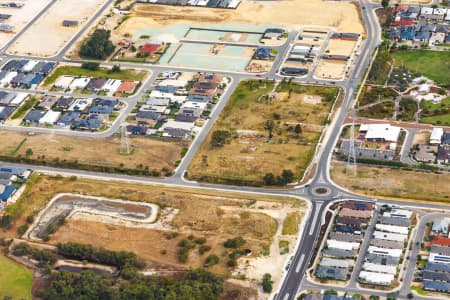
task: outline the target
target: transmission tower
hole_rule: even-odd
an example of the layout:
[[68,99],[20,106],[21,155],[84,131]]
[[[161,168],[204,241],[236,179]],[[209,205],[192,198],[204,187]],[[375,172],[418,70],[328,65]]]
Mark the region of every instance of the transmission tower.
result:
[[356,176],[357,172],[356,149],[355,151],[355,138],[354,140],[355,134],[354,121],[352,118],[352,124],[350,130],[349,149],[348,148],[347,164],[346,169],[347,173],[351,168],[353,171],[354,176]]
[[121,141],[120,150],[120,154],[130,154],[130,147],[127,132],[126,128],[126,124],[124,122],[121,127]]

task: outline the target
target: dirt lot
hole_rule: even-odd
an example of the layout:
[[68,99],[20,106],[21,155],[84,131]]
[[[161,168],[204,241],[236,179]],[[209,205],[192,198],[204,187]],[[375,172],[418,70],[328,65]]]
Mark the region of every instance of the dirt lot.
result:
[[423,130],[418,132],[417,132],[414,137],[413,141],[413,145],[420,144],[426,144],[429,142],[431,134],[431,132],[427,130]]
[[344,78],[346,66],[346,62],[342,61],[334,61],[323,59],[321,59],[318,64],[315,74],[318,77],[329,79],[333,79],[340,80]]
[[[246,195],[238,193],[222,193],[218,195],[216,191],[165,187],[161,186],[133,184],[120,182],[109,182],[78,178],[64,178],[60,176],[39,176],[35,175],[22,196],[14,205],[8,206],[7,211],[16,221],[10,231],[0,232],[0,236],[16,236],[17,227],[24,223],[26,216],[36,213],[45,207],[48,202],[54,195],[64,192],[81,193],[96,196],[133,201],[140,201],[158,204],[162,210],[178,210],[175,216],[169,223],[171,229],[158,230],[154,229],[129,228],[83,220],[69,220],[51,238],[50,243],[71,241],[92,244],[110,249],[132,251],[142,258],[152,262],[184,267],[200,267],[208,255],[213,253],[220,257],[220,263],[209,269],[221,275],[230,272],[226,266],[228,259],[223,243],[226,239],[241,236],[247,241],[243,247],[253,252],[244,259],[251,261],[263,253],[268,254],[267,258],[279,259],[280,251],[268,251],[278,238],[284,219],[289,212],[305,213],[306,207],[305,203],[292,198],[286,198],[258,195]],[[204,237],[211,249],[201,256],[198,251],[198,246],[190,251],[187,264],[180,263],[177,258],[178,242],[191,234],[197,238]],[[170,236],[170,232],[177,232],[177,235]]]
[[[10,14],[11,16],[5,23],[10,25],[14,27],[14,32],[10,33],[0,32],[0,46],[2,46],[10,40],[14,35],[14,33],[18,32],[51,1],[49,0],[27,0],[19,2],[26,4],[21,8],[6,8],[0,7],[0,14]],[[10,1],[1,1],[1,3],[6,3]]]
[[[19,156],[40,161],[54,162],[56,161],[77,162],[81,164],[85,164],[97,166],[116,167],[121,167],[129,169],[142,169],[146,166],[150,169],[159,169],[165,167],[172,169],[175,161],[179,159],[182,148],[188,146],[188,142],[171,142],[141,137],[130,137],[129,141],[133,150],[130,155],[123,155],[119,153],[120,143],[120,137],[116,136],[104,139],[94,139],[70,137],[58,135],[43,134],[27,135],[29,134],[10,131],[1,131],[0,136],[9,143],[0,143],[0,156],[4,156],[18,158]],[[28,148],[32,151],[32,155],[26,155]]]
[[[81,29],[84,24],[90,17],[106,0],[58,0],[49,10],[34,23],[32,27],[25,32],[12,46],[9,50],[12,53],[16,53],[22,55],[47,56],[55,55],[58,51],[75,33]],[[66,27],[62,26],[63,20],[72,20],[79,21],[79,25],[74,27]],[[45,39],[45,43],[41,42]]]
[[358,165],[358,171],[355,179],[352,172],[343,175],[345,171],[345,163],[333,161],[331,172],[332,179],[339,185],[352,190],[357,193],[374,196],[390,197],[428,201],[435,201],[450,202],[450,197],[449,188],[450,174],[439,174],[393,169],[385,167],[375,167],[362,165]]
[[137,28],[161,26],[190,22],[206,23],[233,22],[259,24],[275,24],[292,28],[299,24],[306,25],[332,26],[343,32],[355,32],[362,33],[364,30],[359,18],[357,8],[353,3],[334,2],[315,0],[306,1],[302,0],[290,0],[292,1],[270,2],[260,2],[246,1],[242,2],[236,10],[220,9],[210,9],[191,7],[186,7],[166,6],[146,4],[136,4],[133,11],[132,17],[126,20],[119,28],[117,33],[121,35],[125,33],[133,33]]
[[[208,136],[190,165],[188,174],[192,178],[206,181],[236,183],[241,180],[254,185],[261,184],[262,177],[267,173],[272,173],[277,177],[285,168],[293,171],[296,179],[301,179],[308,166],[323,127],[323,123],[333,102],[333,95],[337,90],[325,89],[289,84],[280,85],[274,99],[268,102],[264,97],[273,90],[273,83],[265,83],[259,84],[255,81],[251,82],[242,82],[235,92]],[[217,130],[230,130],[232,137],[230,143],[220,147],[214,147],[210,145],[212,133]],[[269,140],[265,124],[269,119],[274,121],[273,138]],[[322,96],[320,100],[316,98],[314,103],[320,102],[320,104],[311,104],[311,95]],[[301,124],[301,133],[295,133],[293,129],[297,124]],[[331,95],[331,101],[325,101],[322,97]],[[290,98],[287,91],[293,89]]]
[[329,54],[338,55],[345,55],[350,56],[356,44],[356,41],[352,41],[339,39],[330,39],[327,50],[329,51]]

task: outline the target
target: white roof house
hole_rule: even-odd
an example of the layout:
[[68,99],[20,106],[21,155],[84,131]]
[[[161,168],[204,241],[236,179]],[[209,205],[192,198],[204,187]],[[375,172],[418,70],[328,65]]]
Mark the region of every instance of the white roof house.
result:
[[160,131],[164,131],[164,129],[169,128],[181,129],[189,131],[194,130],[192,129],[196,126],[195,125],[194,123],[185,122],[181,122],[172,120],[168,120],[167,122],[163,124],[160,128]]
[[72,76],[60,76],[56,81],[54,84],[54,87],[59,88],[65,89],[69,88],[70,85],[74,79],[74,77]]
[[365,271],[361,271],[359,275],[360,279],[365,282],[370,283],[381,285],[390,285],[392,281],[393,281],[395,277],[393,274],[389,274],[374,272]]
[[167,93],[156,90],[152,90],[150,94],[149,93],[149,98],[167,98],[172,99],[170,98],[174,96],[175,95],[171,93]]
[[358,249],[360,245],[360,243],[352,242],[339,241],[331,239],[328,239],[327,241],[327,245],[330,249],[331,248],[346,250],[351,250]]
[[442,137],[444,133],[443,128],[440,128],[437,127],[433,128],[430,138],[430,144],[440,144],[442,139]]
[[385,217],[396,217],[407,218],[411,218],[412,214],[412,212],[408,210],[402,209],[398,209],[394,208],[389,212],[384,212],[383,215]]
[[450,256],[442,255],[437,254],[439,253],[430,253],[429,258],[429,262],[436,263],[450,264]]
[[186,101],[182,106],[182,108],[191,108],[202,109],[202,110],[206,108],[207,104],[206,102],[202,102]]
[[369,246],[368,251],[371,254],[383,255],[388,256],[397,257],[401,257],[402,253],[402,249],[389,249],[378,247],[373,246]]
[[235,8],[239,5],[240,1],[241,0],[231,0],[228,4],[228,8]]
[[374,231],[373,236],[374,238],[378,239],[394,241],[398,241],[402,242],[406,240],[407,239],[407,235],[405,234],[389,233],[380,231]]
[[445,8],[436,8],[433,10],[433,14],[436,15],[445,15],[447,13],[447,9]]
[[7,73],[5,77],[3,77],[0,81],[0,83],[3,87],[5,84],[9,84],[12,79],[17,76],[18,73],[16,72],[10,72],[8,73]]
[[432,231],[438,233],[447,233],[450,223],[450,218],[442,218],[434,221],[432,227]]
[[72,82],[69,87],[70,90],[80,89],[84,89],[88,84],[90,82],[91,78],[87,77],[78,77],[80,78],[75,78]]
[[26,65],[25,64],[22,70],[25,72],[29,72],[32,71],[34,67],[38,64],[38,61],[34,60],[30,60]]
[[68,110],[71,111],[83,111],[90,105],[91,105],[93,100],[88,98],[89,99],[76,99],[69,108]]
[[10,103],[11,106],[19,106],[29,95],[30,94],[24,93],[17,93],[16,96]]
[[380,224],[376,224],[376,229],[380,231],[394,233],[403,234],[407,235],[408,233],[408,227],[398,226],[394,225]]
[[362,267],[363,270],[380,273],[396,274],[397,270],[397,266],[393,265],[384,265],[365,262]]
[[102,88],[102,90],[106,91],[108,95],[109,96],[115,93],[116,91],[122,83],[122,81],[121,80],[113,79],[108,79]]
[[421,10],[421,15],[429,15],[433,14],[433,8],[429,7],[422,7]]
[[372,140],[380,140],[392,142],[397,142],[400,132],[400,127],[391,126],[390,124],[362,124],[360,127],[359,131],[362,132],[366,132],[365,137],[365,139]]
[[39,124],[42,125],[54,125],[59,119],[61,115],[61,113],[62,112],[58,111],[48,110],[45,115],[39,120]]
[[353,267],[355,263],[356,262],[352,259],[336,259],[325,257],[321,260],[320,265],[322,266],[333,267],[346,268]]

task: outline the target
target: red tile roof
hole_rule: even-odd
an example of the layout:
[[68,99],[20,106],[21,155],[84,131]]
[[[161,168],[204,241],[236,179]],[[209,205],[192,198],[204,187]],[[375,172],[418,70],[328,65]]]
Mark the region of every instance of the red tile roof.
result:
[[152,54],[156,52],[160,47],[160,45],[156,44],[145,44],[140,50],[141,53],[147,53]]
[[117,90],[116,93],[132,93],[135,89],[137,87],[137,83],[132,81],[123,81]]
[[450,238],[441,237],[437,237],[432,240],[432,245],[433,245],[450,246]]
[[409,6],[405,5],[398,5],[396,9],[396,11],[407,11],[409,8]]
[[401,20],[395,21],[391,24],[394,26],[410,26],[414,25],[414,21],[412,20],[403,19]]

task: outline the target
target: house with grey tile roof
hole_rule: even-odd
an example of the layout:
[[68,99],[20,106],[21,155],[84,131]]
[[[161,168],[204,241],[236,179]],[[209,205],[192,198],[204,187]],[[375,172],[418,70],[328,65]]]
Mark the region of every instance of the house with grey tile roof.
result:
[[393,249],[402,249],[404,248],[404,244],[403,242],[393,241],[379,239],[373,238],[375,239],[371,239],[370,244],[377,247]]
[[400,257],[396,257],[385,255],[379,255],[375,254],[367,253],[365,257],[365,260],[368,262],[376,264],[387,265],[398,265],[400,261]]
[[353,250],[346,250],[331,248],[327,248],[322,251],[322,255],[325,257],[344,258],[353,258],[356,256],[357,252]]
[[316,274],[315,272],[317,278],[324,278],[334,280],[346,280],[349,274],[349,269],[345,268],[327,267],[319,266],[316,271]]
[[430,249],[430,253],[436,253],[440,255],[446,256],[450,256],[450,247],[445,246],[433,245],[432,245]]
[[364,237],[360,234],[349,234],[338,232],[331,232],[329,236],[330,239],[339,240],[337,241],[354,242],[360,242],[363,238]]
[[383,216],[379,219],[382,224],[391,225],[401,226],[408,227],[411,225],[411,220],[406,218],[388,217]]

